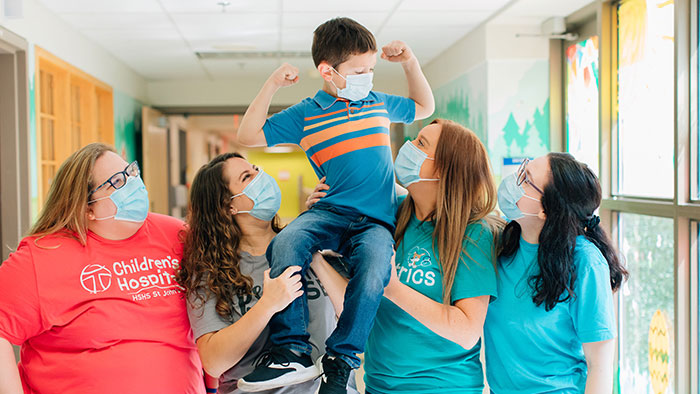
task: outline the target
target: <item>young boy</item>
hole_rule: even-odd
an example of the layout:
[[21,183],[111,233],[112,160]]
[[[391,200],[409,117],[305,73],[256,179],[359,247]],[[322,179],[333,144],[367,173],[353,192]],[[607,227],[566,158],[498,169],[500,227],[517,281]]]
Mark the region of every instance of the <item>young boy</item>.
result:
[[302,266],[302,275],[309,266],[314,252],[323,249],[332,249],[344,255],[350,277],[337,327],[326,342],[326,353],[316,367],[310,357],[311,348],[307,331],[308,311],[306,296],[299,297],[270,320],[272,348],[254,371],[239,381],[239,389],[246,391],[259,391],[296,384],[323,375],[319,394],[345,393],[349,372],[360,365],[357,353],[362,353],[384,289],[390,277],[390,261],[393,251],[393,232],[395,225],[396,198],[389,130],[390,121],[408,123],[430,116],[435,108],[431,90],[412,51],[402,42],[396,40],[383,48],[382,58],[403,65],[409,89],[409,99],[371,91],[377,50],[374,36],[363,26],[349,18],[336,18],[322,24],[314,32],[312,58],[323,80],[323,87],[316,94],[266,120],[272,97],[280,87],[292,85],[298,81],[298,69],[285,63],[271,75],[244,115],[238,132],[239,142],[253,146],[293,143],[302,146],[319,178],[325,177],[330,189],[325,197],[297,218],[275,237],[266,253],[271,266],[270,277],[275,278],[290,266]]

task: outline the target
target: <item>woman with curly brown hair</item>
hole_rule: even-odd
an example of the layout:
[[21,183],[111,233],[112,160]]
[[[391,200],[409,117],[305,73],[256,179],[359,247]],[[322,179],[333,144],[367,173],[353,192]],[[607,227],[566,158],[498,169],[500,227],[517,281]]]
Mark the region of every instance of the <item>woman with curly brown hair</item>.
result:
[[[269,264],[264,254],[270,242],[280,230],[277,212],[280,205],[280,191],[274,179],[236,153],[227,153],[217,157],[200,169],[194,178],[191,189],[182,267],[178,274],[178,282],[186,288],[188,313],[204,369],[209,375],[219,378],[221,393],[241,393],[237,386],[238,379],[253,371],[256,360],[274,356],[268,352],[270,318],[285,307],[305,290],[309,298],[309,326],[310,340],[316,352],[324,348],[323,343],[335,326],[335,313],[329,298],[311,269],[303,279],[298,275],[299,267],[291,267],[275,280],[269,278]],[[299,385],[267,391],[274,394],[309,393],[316,389],[318,381],[311,381]],[[348,393],[356,393],[353,379]]]

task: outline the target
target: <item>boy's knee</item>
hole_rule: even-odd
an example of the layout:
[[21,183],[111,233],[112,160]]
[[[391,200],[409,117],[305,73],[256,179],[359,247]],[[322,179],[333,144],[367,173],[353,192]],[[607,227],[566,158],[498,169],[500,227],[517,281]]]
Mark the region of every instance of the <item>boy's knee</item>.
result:
[[364,291],[371,293],[381,293],[388,283],[389,283],[391,271],[391,266],[390,261],[387,257],[386,261],[372,261],[360,272],[358,272],[362,278],[361,280],[363,284]]

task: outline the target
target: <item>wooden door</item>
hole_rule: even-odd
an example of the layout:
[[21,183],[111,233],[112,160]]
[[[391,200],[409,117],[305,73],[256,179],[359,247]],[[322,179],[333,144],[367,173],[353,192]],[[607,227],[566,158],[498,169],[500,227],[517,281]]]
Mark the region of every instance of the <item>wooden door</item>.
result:
[[141,166],[143,180],[149,193],[150,207],[151,212],[165,214],[169,214],[169,165],[168,134],[167,121],[164,115],[158,111],[145,105],[142,110],[142,123],[143,127],[142,138],[143,154]]

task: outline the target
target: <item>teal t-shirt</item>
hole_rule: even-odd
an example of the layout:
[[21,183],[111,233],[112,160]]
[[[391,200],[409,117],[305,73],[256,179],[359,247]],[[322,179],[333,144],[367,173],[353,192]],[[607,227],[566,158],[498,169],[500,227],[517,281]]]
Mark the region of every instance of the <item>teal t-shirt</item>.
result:
[[[367,391],[373,394],[389,394],[404,393],[419,394],[452,393],[481,393],[483,389],[483,371],[479,358],[480,342],[468,350],[455,343],[436,334],[388,299],[382,298],[367,344],[365,354],[365,380]],[[399,281],[438,302],[443,301],[443,286],[438,253],[433,248],[433,237],[434,223],[422,222],[413,217],[408,225],[402,242],[397,246],[395,262]],[[468,225],[464,245],[463,262],[458,266],[450,297],[452,302],[462,299],[487,295],[495,298],[497,289],[493,255],[493,234],[484,221]]]
[[614,338],[616,333],[613,299],[607,262],[597,247],[583,236],[578,236],[574,252],[574,263],[577,275],[574,287],[575,297],[557,304],[551,311],[545,311],[544,305],[536,306],[532,299],[533,292],[528,282],[529,278],[539,272],[537,261],[538,245],[528,243],[522,239],[515,255],[499,259],[498,276],[498,299],[490,304],[485,323],[484,332],[487,379],[492,392],[496,394],[557,393],[584,393],[587,374],[587,367],[581,343],[602,341]]

